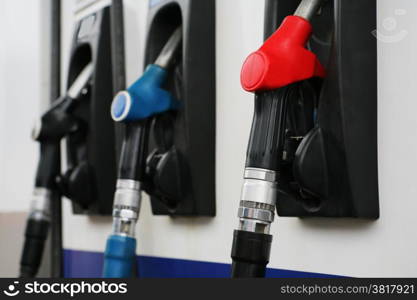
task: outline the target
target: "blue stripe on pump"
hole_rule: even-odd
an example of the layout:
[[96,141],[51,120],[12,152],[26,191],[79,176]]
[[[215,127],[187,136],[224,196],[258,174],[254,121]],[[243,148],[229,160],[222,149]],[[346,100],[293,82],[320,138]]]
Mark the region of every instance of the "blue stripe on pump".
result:
[[[137,256],[137,263],[139,266],[139,277],[144,278],[230,278],[230,265],[228,264],[206,262],[167,258],[141,256]],[[74,250],[64,250],[64,278],[101,278],[103,265],[103,253],[95,252],[90,252]],[[267,277],[272,278],[335,278],[339,276],[277,269],[268,269],[267,273]]]

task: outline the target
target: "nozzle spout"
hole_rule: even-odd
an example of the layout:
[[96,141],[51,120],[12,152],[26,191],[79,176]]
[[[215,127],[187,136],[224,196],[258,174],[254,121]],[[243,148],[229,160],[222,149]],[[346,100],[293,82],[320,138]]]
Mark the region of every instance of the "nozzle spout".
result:
[[302,1],[298,7],[294,15],[297,16],[301,17],[309,21],[310,21],[315,14],[316,14],[320,7],[323,1],[324,0],[302,0]]
[[167,69],[172,62],[174,57],[179,49],[182,39],[182,26],[179,26],[171,36],[170,38],[159,55],[156,61],[154,63],[162,68]]

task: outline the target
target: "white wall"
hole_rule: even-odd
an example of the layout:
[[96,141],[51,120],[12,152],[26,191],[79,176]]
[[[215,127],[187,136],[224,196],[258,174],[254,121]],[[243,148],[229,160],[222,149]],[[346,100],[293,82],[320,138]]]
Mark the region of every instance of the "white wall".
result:
[[[1,38],[0,49],[0,188],[1,192],[0,203],[0,238],[1,244],[0,277],[10,277],[18,275],[19,260],[22,247],[24,228],[34,183],[34,177],[38,156],[38,148],[36,143],[31,141],[30,134],[33,122],[48,101],[48,33],[48,1],[40,0],[0,0],[0,34]],[[49,259],[44,259],[40,274],[42,276],[48,275],[46,265]]]
[[0,47],[0,168],[0,188],[2,195],[0,202],[0,212],[17,211],[26,211],[28,208],[34,181],[34,175],[38,154],[36,143],[31,141],[30,136],[31,129],[35,119],[41,111],[41,104],[47,96],[47,81],[48,62],[44,60],[47,48],[44,42],[47,34],[44,27],[45,17],[41,15],[41,11],[46,1],[38,0],[2,0],[0,6],[0,26],[2,41]]

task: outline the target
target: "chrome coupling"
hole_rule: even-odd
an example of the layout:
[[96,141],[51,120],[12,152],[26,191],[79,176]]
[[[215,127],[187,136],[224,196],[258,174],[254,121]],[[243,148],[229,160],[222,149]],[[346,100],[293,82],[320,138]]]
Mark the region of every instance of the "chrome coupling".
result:
[[35,188],[33,192],[30,207],[29,219],[41,221],[50,221],[51,198],[51,191],[45,188]]
[[244,175],[244,182],[242,190],[240,205],[238,212],[239,221],[239,230],[260,233],[269,234],[270,228],[270,224],[274,221],[276,200],[278,191],[277,184],[276,172],[270,170],[251,168],[246,168]]
[[122,179],[117,181],[116,191],[115,193],[113,209],[113,234],[118,235],[133,237],[135,236],[135,229],[136,223],[138,219],[140,209],[141,197],[141,186],[140,182],[132,180],[126,180]]

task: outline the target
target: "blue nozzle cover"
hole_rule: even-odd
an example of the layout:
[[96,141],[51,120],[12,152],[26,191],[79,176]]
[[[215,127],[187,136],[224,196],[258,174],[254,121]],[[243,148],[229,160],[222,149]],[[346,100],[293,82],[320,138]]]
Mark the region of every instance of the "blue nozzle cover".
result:
[[104,257],[103,278],[127,278],[131,277],[133,265],[135,264],[136,248],[136,239],[130,237],[114,235],[111,235],[107,241]]
[[113,101],[111,109],[111,114],[114,121],[119,122],[130,122],[142,120],[160,113],[175,109],[177,108],[178,104],[172,95],[167,91],[161,88],[167,76],[167,71],[157,65],[149,65],[143,75],[125,91],[118,93]]

